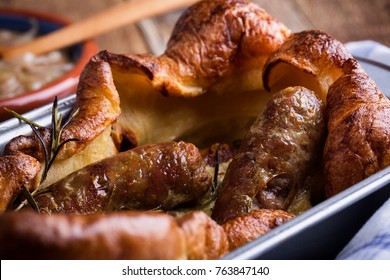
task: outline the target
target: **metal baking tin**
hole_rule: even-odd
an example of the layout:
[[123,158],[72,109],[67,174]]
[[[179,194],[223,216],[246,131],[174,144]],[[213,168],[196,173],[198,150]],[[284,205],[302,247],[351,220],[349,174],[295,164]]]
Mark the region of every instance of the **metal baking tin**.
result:
[[[226,255],[223,259],[334,259],[337,254],[346,244],[364,223],[390,196],[390,166],[351,187],[319,204],[266,234]],[[0,155],[2,154],[5,144],[15,136],[31,133],[31,128],[26,124],[16,119],[11,119],[0,124]],[[386,95],[390,98],[390,82],[387,78],[390,74],[390,69],[377,63],[360,60],[362,65]],[[51,109],[53,105],[49,104],[23,115],[43,126],[51,124]],[[58,105],[59,111],[65,115],[72,109],[75,103],[75,94],[59,101]]]
[[[13,118],[6,121],[0,123],[0,155],[3,155],[4,146],[13,138],[19,135],[31,134],[32,131],[29,125],[15,118]],[[43,106],[29,112],[23,115],[24,117],[37,123],[42,126],[48,126],[51,124],[51,120],[52,104],[48,104]],[[58,101],[58,110],[65,116],[73,107],[75,103],[75,94],[69,96]]]

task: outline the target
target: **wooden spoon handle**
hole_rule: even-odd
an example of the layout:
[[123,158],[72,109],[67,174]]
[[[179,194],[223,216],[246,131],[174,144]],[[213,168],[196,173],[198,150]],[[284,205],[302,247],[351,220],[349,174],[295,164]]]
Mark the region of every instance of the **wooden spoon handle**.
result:
[[10,58],[29,52],[39,55],[53,50],[62,48],[70,45],[126,25],[144,18],[152,16],[192,4],[197,0],[150,0],[134,1],[122,3],[107,9],[95,15],[65,27],[59,30],[38,38],[25,44],[6,49],[0,50],[2,58]]

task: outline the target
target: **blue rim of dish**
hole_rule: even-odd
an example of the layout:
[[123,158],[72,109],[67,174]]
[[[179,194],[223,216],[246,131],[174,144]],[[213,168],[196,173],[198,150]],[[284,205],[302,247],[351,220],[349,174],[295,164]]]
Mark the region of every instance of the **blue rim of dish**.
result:
[[[13,31],[25,32],[31,28],[31,22],[29,21],[34,18],[27,18],[23,16],[14,15],[0,14],[0,28],[2,29],[15,30]],[[58,29],[64,25],[57,23],[42,19],[37,19],[38,27],[38,35],[43,35],[54,31]],[[77,61],[81,54],[82,50],[80,44],[65,49],[69,55],[72,61]]]

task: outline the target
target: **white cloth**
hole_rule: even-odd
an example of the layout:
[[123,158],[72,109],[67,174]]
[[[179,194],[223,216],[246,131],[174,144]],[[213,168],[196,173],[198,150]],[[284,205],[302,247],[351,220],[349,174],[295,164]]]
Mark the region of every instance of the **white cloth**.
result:
[[390,66],[390,48],[383,45],[377,42],[369,40],[359,41],[346,43],[345,45],[348,50],[352,55],[361,57],[369,59]]
[[[337,257],[337,259],[351,259],[355,260],[382,259],[390,260],[390,199],[388,199],[374,214],[342,250]],[[373,41],[362,41],[347,43],[346,47],[353,55],[370,59],[390,66],[390,48]]]
[[390,260],[390,198],[385,204],[378,209],[375,213],[358,232],[338,255],[336,259],[352,259],[357,260],[380,259]]

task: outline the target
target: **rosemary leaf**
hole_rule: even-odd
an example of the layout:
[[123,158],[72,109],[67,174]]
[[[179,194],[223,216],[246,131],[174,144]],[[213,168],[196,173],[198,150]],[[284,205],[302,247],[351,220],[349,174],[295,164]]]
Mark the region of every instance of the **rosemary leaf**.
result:
[[39,196],[44,194],[51,193],[54,191],[50,189],[42,189],[38,191],[32,193],[33,197]]
[[[57,97],[54,98],[52,109],[52,119],[51,124],[52,128],[51,139],[51,152],[50,156],[52,159],[52,156],[54,153],[60,140],[60,131],[58,123],[59,121],[57,115],[58,117],[58,101]],[[60,114],[59,118],[62,119],[62,115]]]
[[30,126],[34,133],[36,135],[40,142],[44,152],[45,159],[44,166],[44,170],[41,179],[41,183],[46,179],[48,171],[49,165],[48,167],[49,160],[50,162],[49,153],[46,144],[42,136],[38,130],[37,128],[30,124]]
[[217,192],[218,184],[218,178],[219,170],[220,160],[219,153],[220,149],[220,145],[218,145],[216,149],[216,163],[214,171],[214,175],[212,189],[211,194],[213,195]]
[[12,110],[6,107],[3,108],[3,109],[14,116],[15,117],[22,121],[23,121],[31,126],[31,125],[37,128],[41,128],[43,127],[38,124],[26,118]]
[[47,177],[47,175],[59,152],[66,143],[73,141],[80,141],[75,138],[68,139],[62,142],[61,141],[61,137],[63,130],[73,119],[78,113],[79,109],[74,110],[74,112],[69,116],[67,120],[63,123],[63,117],[61,113],[59,113],[58,106],[58,101],[57,97],[55,97],[52,108],[51,133],[51,141],[49,148],[38,129],[43,127],[36,123],[7,108],[3,108],[15,117],[24,122],[30,125],[31,128],[39,140],[44,152],[44,168],[40,182],[39,186],[31,193],[22,185],[22,192],[26,199],[17,207],[15,211],[17,211],[24,207],[27,203],[27,202],[31,205],[33,209],[39,212],[39,208],[34,198],[36,195],[40,195],[47,192],[43,189],[42,184]]
[[57,156],[61,149],[66,143],[74,141],[79,141],[79,139],[75,138],[72,138],[68,139],[59,144],[53,152],[51,156],[51,158],[48,164],[48,168],[49,170],[51,166],[54,162]]
[[77,116],[79,112],[79,108],[78,108],[72,112],[64,123],[61,128],[61,131],[69,124],[71,120],[72,120]]
[[58,110],[58,101],[57,97],[54,98],[52,109],[52,120],[51,124],[52,128],[51,139],[51,147],[50,154],[45,159],[45,167],[44,174],[43,178],[46,179],[47,174],[50,168],[54,162],[58,154],[63,146],[67,143],[73,141],[80,141],[75,138],[67,139],[61,143],[61,135],[64,129],[70,122],[78,112],[78,109],[72,114],[70,116],[63,126],[61,121],[63,120],[62,115]]
[[39,213],[40,211],[39,207],[35,200],[31,194],[23,184],[22,187],[22,193],[27,200],[30,205],[35,211]]
[[216,164],[214,168],[214,174],[213,181],[210,192],[207,198],[198,205],[197,209],[199,209],[205,211],[205,209],[209,207],[214,202],[217,197],[219,191],[218,184],[218,179],[220,162],[220,158],[219,153],[220,149],[220,145],[218,145],[216,149],[216,156],[215,154],[216,160]]

